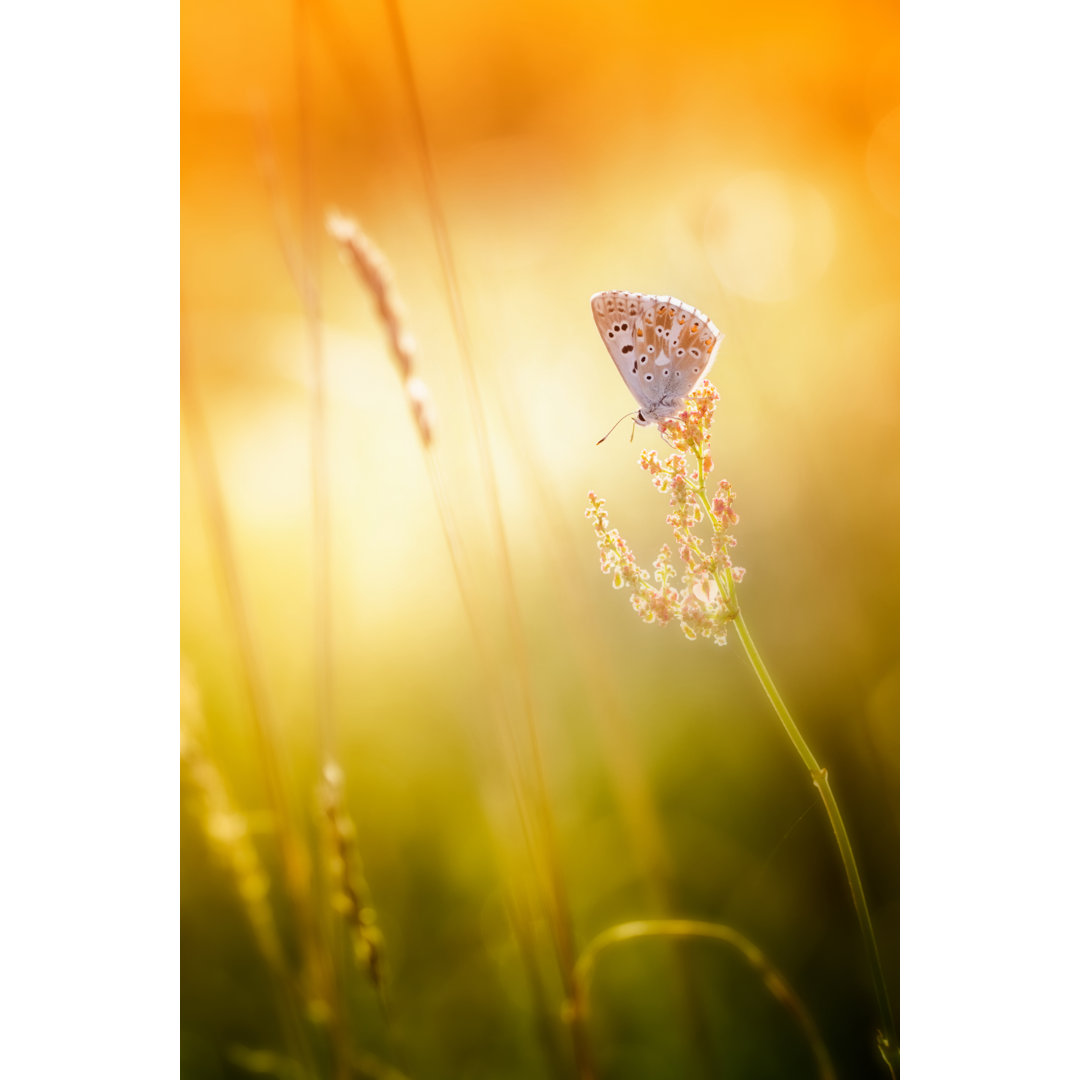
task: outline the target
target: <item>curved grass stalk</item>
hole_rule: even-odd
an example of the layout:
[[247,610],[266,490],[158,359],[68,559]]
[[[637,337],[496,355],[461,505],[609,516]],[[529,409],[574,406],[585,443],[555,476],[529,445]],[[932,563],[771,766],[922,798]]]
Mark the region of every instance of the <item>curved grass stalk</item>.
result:
[[767,990],[793,1017],[810,1047],[821,1080],[835,1080],[836,1075],[823,1040],[807,1009],[786,979],[758,947],[733,928],[722,924],[682,919],[630,921],[608,928],[595,937],[579,956],[575,969],[575,983],[578,995],[570,1004],[572,1009],[585,1022],[588,1016],[591,980],[599,955],[617,945],[646,937],[691,938],[714,941],[729,946],[741,955],[760,976]]

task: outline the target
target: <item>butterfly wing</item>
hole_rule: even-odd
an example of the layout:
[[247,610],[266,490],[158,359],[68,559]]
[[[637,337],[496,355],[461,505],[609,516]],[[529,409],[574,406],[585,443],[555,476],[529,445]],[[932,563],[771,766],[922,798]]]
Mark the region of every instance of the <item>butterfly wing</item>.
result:
[[714,361],[718,345],[723,336],[709,319],[697,309],[670,296],[650,297],[642,313],[643,334],[639,339],[643,344],[646,361],[660,384],[664,401],[683,400],[706,376]]
[[595,323],[617,369],[637,403],[644,409],[652,408],[659,400],[662,392],[653,379],[646,380],[639,358],[640,352],[638,345],[642,332],[642,316],[648,298],[640,294],[621,291],[606,291],[595,294],[590,300]]
[[645,422],[675,415],[681,408],[685,398],[706,375],[715,357],[716,348],[722,336],[710,320],[695,308],[671,297],[613,291],[595,294],[591,301],[595,321],[616,366],[641,409]]

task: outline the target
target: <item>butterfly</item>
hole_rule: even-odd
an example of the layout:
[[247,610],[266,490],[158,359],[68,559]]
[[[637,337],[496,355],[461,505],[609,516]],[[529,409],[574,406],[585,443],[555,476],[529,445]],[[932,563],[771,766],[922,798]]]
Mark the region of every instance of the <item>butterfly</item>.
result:
[[677,415],[684,406],[686,397],[708,373],[723,336],[707,316],[693,307],[672,297],[619,291],[603,291],[591,296],[591,306],[596,325],[619,372],[640,407],[633,420],[643,426]]

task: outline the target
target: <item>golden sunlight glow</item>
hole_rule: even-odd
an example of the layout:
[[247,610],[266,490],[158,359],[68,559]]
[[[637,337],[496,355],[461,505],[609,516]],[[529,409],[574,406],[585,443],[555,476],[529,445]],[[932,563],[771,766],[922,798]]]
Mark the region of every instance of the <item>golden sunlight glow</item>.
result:
[[776,172],[752,172],[732,179],[713,199],[705,225],[705,243],[711,264],[725,290],[753,300],[776,302],[794,298],[816,280],[829,265],[835,246],[835,229],[832,213],[822,194],[805,181]]
[[[829,821],[760,681],[764,659],[834,780],[860,858],[889,983],[896,981],[899,259],[899,15],[895,3],[459,0],[181,0],[181,276],[184,305],[180,643],[191,685],[183,761],[182,1072],[185,1077],[281,1076],[557,1080],[830,1075],[875,1076],[870,974]],[[596,330],[589,297],[606,289],[674,296],[704,313],[725,336],[694,407],[711,436],[701,523],[685,466],[665,465],[678,432],[613,422],[640,407]],[[589,1018],[567,996],[591,940],[617,941],[619,924],[651,928],[626,948],[606,945],[589,983]],[[744,937],[691,935],[675,950],[651,930],[724,924]],[[326,231],[334,208],[371,242],[365,263],[351,228]],[[738,615],[754,626],[755,653],[733,627]],[[686,530],[717,528],[698,551]],[[431,440],[417,438],[430,407]]]

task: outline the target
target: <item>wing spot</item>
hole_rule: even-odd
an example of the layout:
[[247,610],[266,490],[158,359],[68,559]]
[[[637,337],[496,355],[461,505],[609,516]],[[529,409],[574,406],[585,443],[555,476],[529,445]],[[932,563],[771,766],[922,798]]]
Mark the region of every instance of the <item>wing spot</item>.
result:
[[696,333],[699,328],[699,324],[696,322],[692,324],[691,331],[692,333]]
[[633,347],[631,343],[623,346],[621,350],[623,354],[633,351]]
[[699,368],[698,367],[694,367],[696,368],[693,368],[693,373],[695,373],[695,374],[699,372]]
[[698,357],[701,355],[699,349],[692,347],[690,351],[694,357]]
[[639,327],[637,330],[637,336],[642,338],[643,334],[643,330]]
[[685,353],[685,349],[682,348],[678,349],[677,354],[679,357],[683,356]]
[[654,376],[650,373],[646,373],[644,377],[647,381],[651,381],[653,377]]
[[613,338],[615,336],[613,331],[608,330],[608,334],[609,338]]
[[669,369],[665,369],[663,373],[665,377],[669,376],[670,372],[669,373]]
[[651,353],[655,350],[653,345],[649,345],[648,348],[648,352]]

